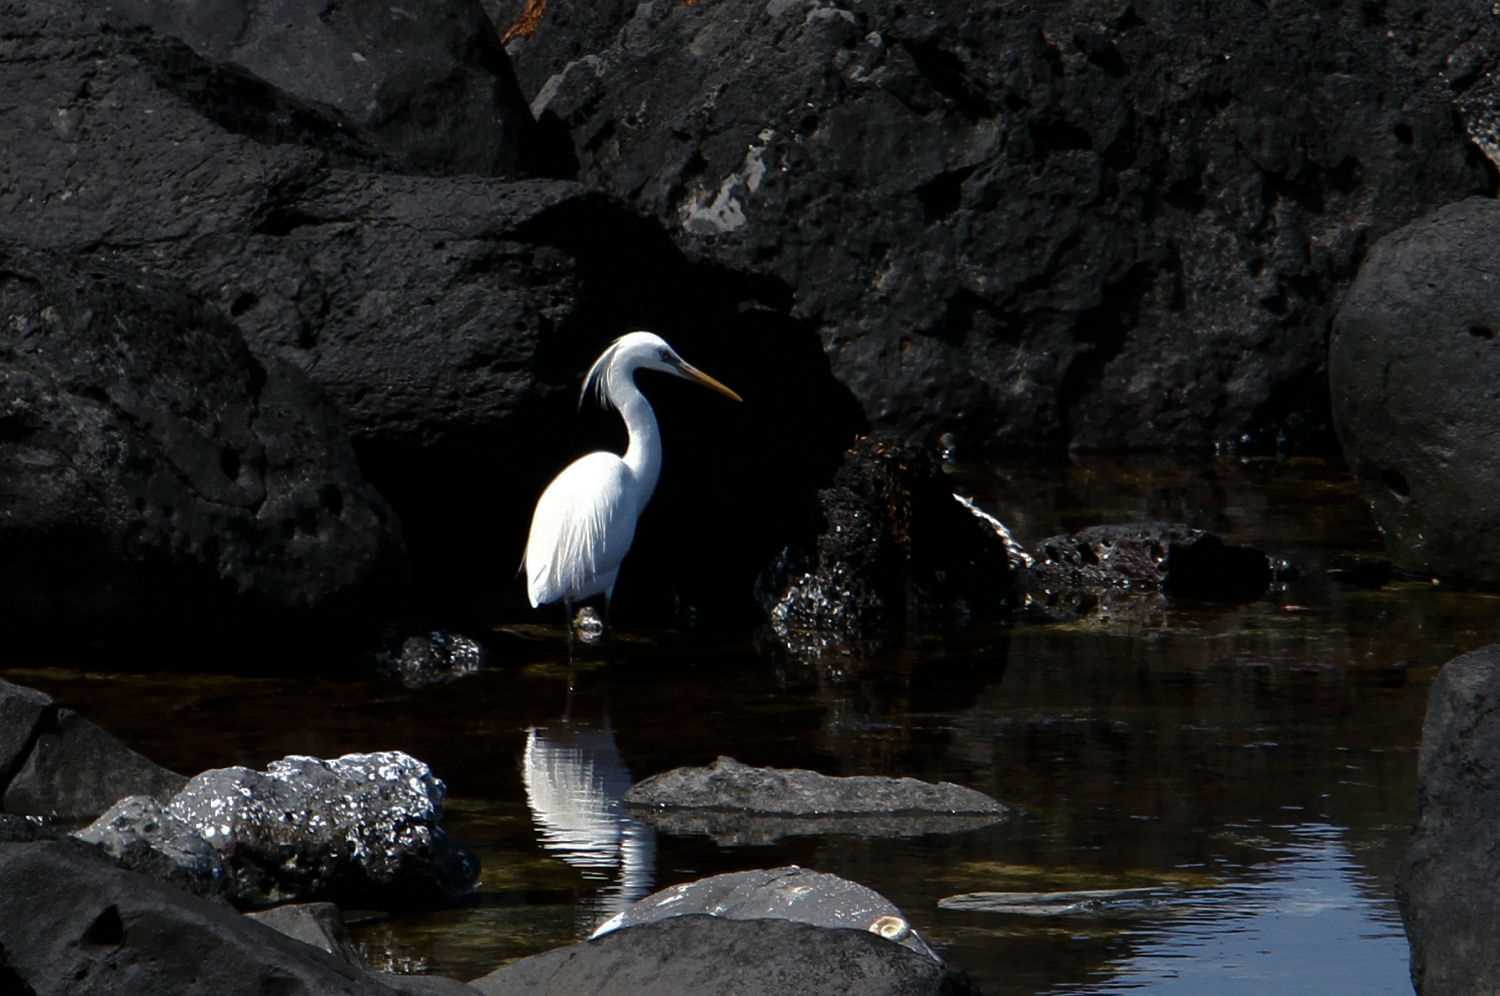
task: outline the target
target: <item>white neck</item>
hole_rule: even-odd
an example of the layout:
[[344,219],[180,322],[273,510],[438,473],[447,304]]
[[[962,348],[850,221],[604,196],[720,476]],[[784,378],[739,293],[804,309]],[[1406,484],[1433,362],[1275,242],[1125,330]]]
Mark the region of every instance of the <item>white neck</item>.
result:
[[643,508],[653,493],[659,477],[661,461],[661,446],[658,424],[652,408],[634,382],[633,371],[623,371],[619,376],[610,378],[607,388],[612,402],[620,412],[628,430],[629,444],[623,460],[638,483],[638,509]]

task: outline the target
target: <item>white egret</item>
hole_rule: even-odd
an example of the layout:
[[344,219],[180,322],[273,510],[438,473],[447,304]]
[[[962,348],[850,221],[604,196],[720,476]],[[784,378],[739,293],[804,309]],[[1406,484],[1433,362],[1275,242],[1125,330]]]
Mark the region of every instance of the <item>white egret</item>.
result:
[[565,604],[570,641],[572,632],[574,603],[600,593],[604,594],[606,619],[621,562],[631,547],[638,520],[657,483],[662,459],[658,422],[650,405],[633,380],[638,369],[658,370],[700,383],[737,401],[743,400],[733,390],[682,360],[664,340],[651,332],[635,331],[616,339],[595,361],[585,378],[579,405],[593,389],[604,408],[616,407],[625,421],[630,441],[623,457],[608,451],[591,452],[568,465],[544,490],[535,507],[523,563],[530,603],[534,608],[560,600]]

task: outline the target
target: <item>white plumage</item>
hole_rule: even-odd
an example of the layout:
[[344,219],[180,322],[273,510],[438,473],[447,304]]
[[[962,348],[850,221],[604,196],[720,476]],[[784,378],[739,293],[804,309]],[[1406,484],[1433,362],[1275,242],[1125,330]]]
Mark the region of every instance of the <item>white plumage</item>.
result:
[[574,602],[602,593],[609,605],[621,563],[632,543],[639,516],[653,492],[659,475],[661,455],[660,434],[653,410],[633,381],[637,369],[654,369],[695,381],[740,401],[734,391],[683,361],[662,338],[641,330],[619,338],[602,353],[586,375],[580,404],[592,388],[604,406],[618,409],[627,426],[630,441],[623,457],[606,451],[588,453],[565,468],[544,490],[534,510],[524,561],[529,600],[533,607],[561,600],[570,608]]

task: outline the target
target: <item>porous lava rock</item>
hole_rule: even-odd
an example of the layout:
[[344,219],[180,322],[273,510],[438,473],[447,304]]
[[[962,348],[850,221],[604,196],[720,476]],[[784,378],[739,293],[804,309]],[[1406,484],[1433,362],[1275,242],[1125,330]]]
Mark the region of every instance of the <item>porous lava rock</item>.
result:
[[852,389],[871,425],[930,441],[945,429],[982,448],[1193,447],[1239,438],[1327,443],[1326,327],[1372,241],[1442,203],[1495,190],[1494,168],[1469,140],[1453,99],[1495,70],[1500,28],[1487,5],[1458,0],[1275,6],[1244,0],[1201,6],[1174,2],[1005,4],[728,0],[712,3],[593,4],[592,0],[513,0],[497,13],[502,24],[524,26],[510,46],[539,121],[570,133],[581,181],[619,195],[675,232],[678,242],[718,261],[775,276],[793,290],[793,314],[817,328],[838,378]]
[[178,640],[205,635],[251,637],[265,623],[335,625],[379,606],[385,586],[398,582],[405,564],[399,524],[385,502],[365,481],[337,415],[296,369],[255,359],[233,325],[177,283],[114,260],[26,249],[0,240],[0,476],[6,483],[0,494],[0,582],[8,593],[0,629],[29,640]]

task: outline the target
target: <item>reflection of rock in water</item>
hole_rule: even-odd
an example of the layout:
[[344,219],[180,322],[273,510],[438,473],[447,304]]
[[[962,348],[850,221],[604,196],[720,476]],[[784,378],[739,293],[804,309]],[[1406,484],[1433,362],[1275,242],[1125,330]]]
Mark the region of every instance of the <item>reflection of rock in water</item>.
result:
[[581,871],[586,879],[607,884],[579,908],[579,930],[586,937],[597,925],[649,893],[654,885],[655,835],[651,828],[622,814],[622,797],[631,785],[631,776],[621,757],[612,730],[570,725],[529,728],[523,756],[523,780],[528,804],[545,849]]

